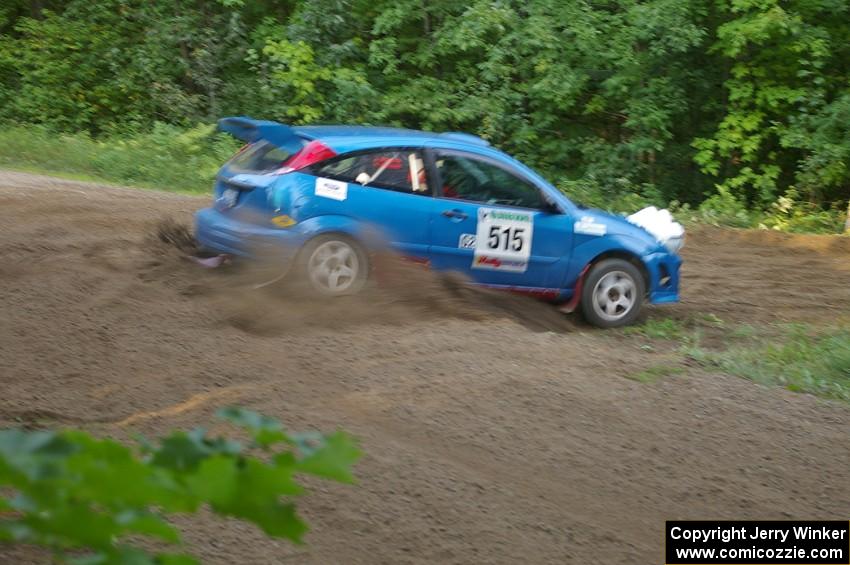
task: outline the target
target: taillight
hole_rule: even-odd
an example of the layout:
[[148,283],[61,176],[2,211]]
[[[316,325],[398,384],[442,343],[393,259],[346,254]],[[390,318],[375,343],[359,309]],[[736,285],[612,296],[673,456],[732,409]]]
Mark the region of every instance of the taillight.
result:
[[330,158],[338,155],[333,150],[317,140],[312,140],[299,151],[287,160],[280,169],[276,170],[273,174],[284,174],[302,169]]

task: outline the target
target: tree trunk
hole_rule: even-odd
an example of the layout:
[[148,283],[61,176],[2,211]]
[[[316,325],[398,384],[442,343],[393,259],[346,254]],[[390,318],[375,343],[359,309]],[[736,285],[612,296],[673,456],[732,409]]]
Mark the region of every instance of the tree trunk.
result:
[[845,234],[846,234],[850,235],[850,201],[848,201],[847,218],[845,222]]

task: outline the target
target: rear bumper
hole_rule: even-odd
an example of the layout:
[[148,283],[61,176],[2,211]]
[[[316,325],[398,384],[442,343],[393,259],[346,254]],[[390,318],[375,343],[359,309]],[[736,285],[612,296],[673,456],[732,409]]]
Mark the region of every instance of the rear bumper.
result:
[[240,220],[224,214],[213,208],[205,208],[195,213],[195,237],[200,247],[204,250],[250,258],[266,258],[271,257],[285,259],[293,257],[307,239],[306,235],[300,232],[296,225],[290,228],[265,227]]

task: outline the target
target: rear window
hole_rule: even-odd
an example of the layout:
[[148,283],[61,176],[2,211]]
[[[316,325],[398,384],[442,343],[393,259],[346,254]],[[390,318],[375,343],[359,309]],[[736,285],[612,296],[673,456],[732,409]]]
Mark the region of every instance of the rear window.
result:
[[264,173],[273,171],[280,168],[291,158],[293,154],[267,141],[260,141],[250,145],[238,153],[228,162],[228,166],[235,171],[258,173]]

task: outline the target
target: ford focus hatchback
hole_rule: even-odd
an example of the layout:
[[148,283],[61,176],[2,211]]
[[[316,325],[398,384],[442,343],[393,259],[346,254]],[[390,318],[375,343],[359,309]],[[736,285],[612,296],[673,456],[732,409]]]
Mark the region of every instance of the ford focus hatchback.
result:
[[617,216],[579,206],[529,168],[475,136],[458,133],[433,133],[391,128],[348,126],[288,126],[274,122],[238,117],[221,119],[218,127],[247,143],[220,171],[215,182],[213,205],[196,214],[196,237],[200,246],[210,252],[248,257],[266,254],[296,267],[317,292],[331,296],[356,293],[365,285],[371,272],[370,255],[376,235],[399,254],[430,265],[435,270],[462,272],[473,284],[526,293],[562,304],[564,310],[579,308],[589,322],[602,327],[622,326],[634,320],[644,302],[665,303],[678,301],[681,237],[664,237]]

